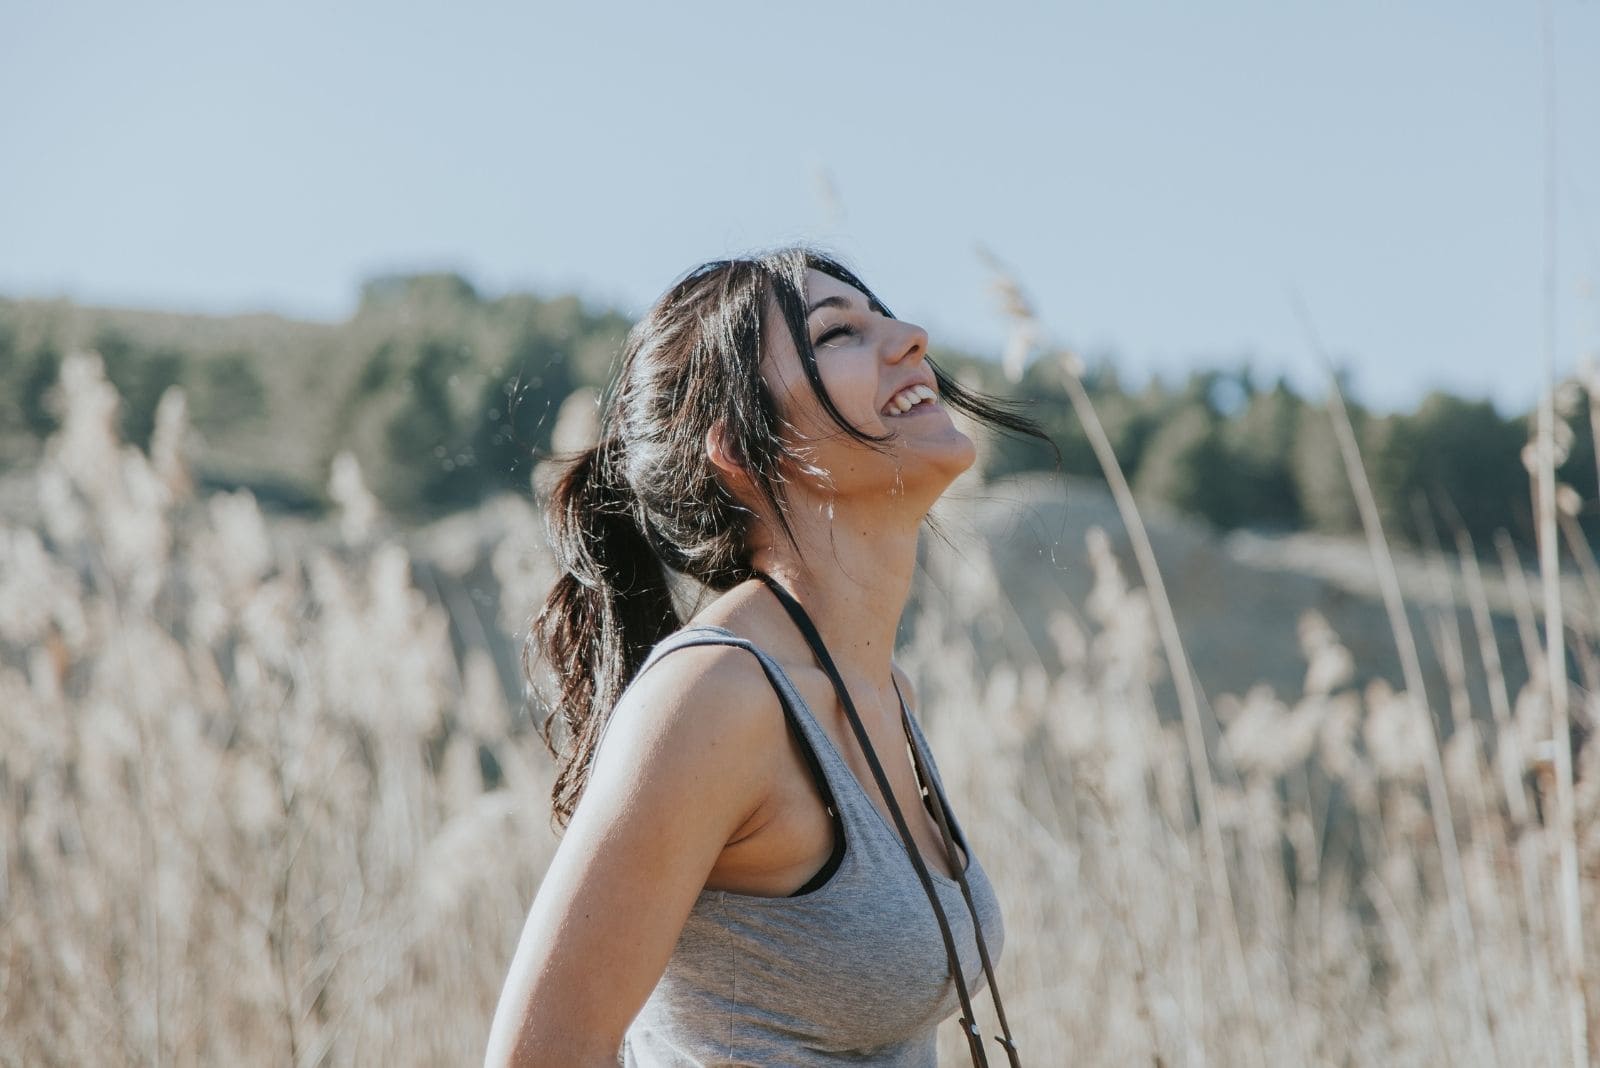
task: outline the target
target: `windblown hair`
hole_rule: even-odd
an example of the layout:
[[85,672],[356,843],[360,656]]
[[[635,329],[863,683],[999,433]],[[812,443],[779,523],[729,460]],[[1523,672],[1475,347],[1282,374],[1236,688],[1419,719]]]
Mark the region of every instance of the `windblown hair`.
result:
[[[548,519],[558,578],[536,618],[523,651],[523,670],[531,684],[541,654],[556,677],[558,687],[541,733],[559,766],[552,794],[555,821],[566,825],[587,782],[589,768],[612,709],[654,645],[681,626],[668,585],[668,569],[721,592],[752,576],[747,542],[754,514],[734,500],[706,453],[707,433],[717,422],[791,544],[795,537],[786,517],[783,471],[802,460],[779,438],[780,416],[760,375],[764,308],[775,302],[793,340],[812,391],[841,432],[876,449],[888,440],[851,425],[822,385],[806,322],[806,271],[813,268],[861,291],[875,312],[892,314],[849,269],[815,249],[789,248],[753,257],[712,261],[693,269],[666,292],[626,336],[618,378],[603,404],[598,444],[572,458],[550,493]],[[943,402],[987,424],[1049,442],[1044,432],[1007,402],[963,388],[929,360]]]

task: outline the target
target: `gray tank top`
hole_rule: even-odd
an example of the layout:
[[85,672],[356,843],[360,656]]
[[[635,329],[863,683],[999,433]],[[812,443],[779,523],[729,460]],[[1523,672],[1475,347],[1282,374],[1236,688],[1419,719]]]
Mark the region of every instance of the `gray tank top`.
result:
[[[815,755],[842,818],[845,851],[835,871],[821,886],[799,896],[769,897],[706,889],[699,894],[660,981],[626,1032],[621,1061],[639,1068],[703,1066],[871,1064],[931,1068],[936,1064],[936,1026],[959,1009],[941,932],[902,839],[867,794],[777,662],[755,645],[720,627],[702,626],[681,630],[655,646],[639,674],[672,650],[697,645],[736,645],[756,655],[791,719]],[[929,865],[974,1002],[986,985],[969,912],[958,884]],[[999,962],[1005,933],[994,891],[952,812],[951,832],[967,861],[966,874],[992,961]],[[909,716],[916,744],[941,799],[946,796],[936,763],[916,719]]]

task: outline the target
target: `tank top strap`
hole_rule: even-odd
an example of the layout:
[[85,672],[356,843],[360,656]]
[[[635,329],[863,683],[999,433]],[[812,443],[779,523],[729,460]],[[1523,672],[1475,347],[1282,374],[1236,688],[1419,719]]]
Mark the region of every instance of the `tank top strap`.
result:
[[711,645],[733,646],[744,649],[756,657],[779,699],[788,726],[795,736],[825,804],[828,814],[842,829],[843,817],[834,783],[839,782],[839,775],[851,776],[826,733],[820,726],[781,665],[769,654],[754,643],[724,628],[707,624],[681,628],[656,644],[634,677],[635,681],[670,652],[683,648]]

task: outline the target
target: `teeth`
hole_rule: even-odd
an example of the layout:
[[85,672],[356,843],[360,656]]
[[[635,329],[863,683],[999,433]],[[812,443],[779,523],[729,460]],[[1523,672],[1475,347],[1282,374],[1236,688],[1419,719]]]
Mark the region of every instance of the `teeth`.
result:
[[903,414],[921,402],[934,402],[937,398],[935,391],[925,385],[918,384],[903,390],[890,400],[885,409],[886,414]]

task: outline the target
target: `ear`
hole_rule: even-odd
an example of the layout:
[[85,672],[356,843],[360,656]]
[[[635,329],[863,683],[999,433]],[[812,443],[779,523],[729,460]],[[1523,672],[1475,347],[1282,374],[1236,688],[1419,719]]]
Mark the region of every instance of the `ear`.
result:
[[750,480],[745,465],[745,457],[724,421],[719,420],[708,429],[705,441],[706,453],[713,466],[720,472],[731,486],[742,485]]

